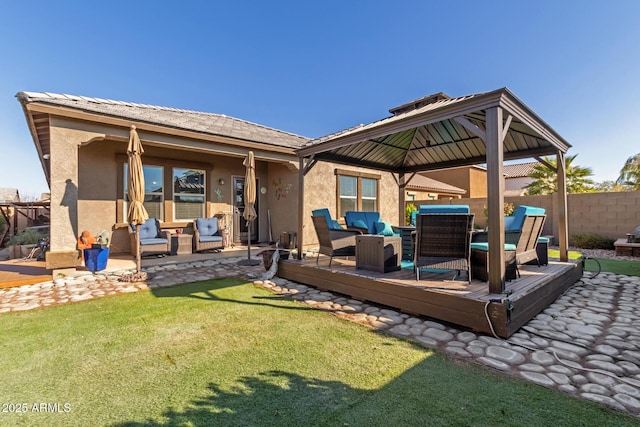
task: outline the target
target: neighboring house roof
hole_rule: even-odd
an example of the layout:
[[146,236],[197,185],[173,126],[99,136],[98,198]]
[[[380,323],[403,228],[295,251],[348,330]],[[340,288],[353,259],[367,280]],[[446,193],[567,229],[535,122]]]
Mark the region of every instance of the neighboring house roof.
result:
[[528,162],[526,163],[512,164],[503,166],[503,172],[506,178],[510,178],[529,177],[534,170],[534,166],[539,165],[539,162]]
[[19,92],[16,96],[23,106],[32,103],[40,103],[54,106],[70,108],[96,114],[164,126],[172,128],[228,137],[278,146],[293,148],[298,148],[308,141],[308,138],[262,125],[220,114],[202,112],[104,99],[52,93]]
[[461,195],[466,194],[466,190],[441,182],[431,178],[416,174],[409,182],[406,186],[406,190],[415,190],[428,191],[440,193],[455,194],[459,194]]
[[20,198],[18,189],[12,188],[0,188],[0,203],[8,204],[9,203],[20,202]]

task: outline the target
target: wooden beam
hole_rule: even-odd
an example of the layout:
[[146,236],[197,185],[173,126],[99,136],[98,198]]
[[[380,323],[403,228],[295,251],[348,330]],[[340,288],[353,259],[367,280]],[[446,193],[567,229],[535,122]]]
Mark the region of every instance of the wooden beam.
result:
[[545,159],[538,156],[535,157],[535,158],[538,162],[542,164],[548,168],[552,171],[556,173],[558,172],[558,168],[545,160]]
[[503,167],[503,142],[505,134],[502,117],[503,112],[501,108],[495,107],[486,110],[487,124],[486,136],[487,166],[487,186],[488,226],[489,258],[488,262],[489,272],[489,293],[501,294],[505,288],[505,277],[504,230],[504,214]]
[[405,214],[404,216],[405,208],[405,200],[406,194],[405,189],[406,185],[405,178],[405,173],[399,173],[397,183],[398,181],[398,201],[399,201],[398,205],[399,209],[398,214],[398,224],[402,226],[405,225]]
[[564,153],[559,149],[556,156],[557,160],[557,195],[558,199],[557,203],[558,207],[558,233],[560,256],[560,260],[563,262],[568,262],[568,228],[567,205],[566,172],[566,166]]

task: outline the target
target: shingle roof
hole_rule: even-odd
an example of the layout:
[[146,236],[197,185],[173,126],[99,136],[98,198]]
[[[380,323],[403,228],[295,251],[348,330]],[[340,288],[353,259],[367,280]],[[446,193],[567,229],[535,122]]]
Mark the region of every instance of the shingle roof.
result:
[[533,171],[535,166],[541,164],[538,162],[529,162],[525,163],[513,164],[503,166],[503,172],[507,178],[528,177]]
[[466,190],[441,182],[431,178],[416,174],[409,182],[406,187],[406,189],[411,190],[411,189],[437,192],[453,194],[466,194]]
[[273,145],[294,148],[299,148],[310,139],[308,138],[247,121],[220,114],[202,112],[113,100],[61,94],[32,92],[20,92],[16,96],[23,105],[31,103],[39,103],[70,108],[97,114],[191,131],[234,138]]
[[19,202],[20,200],[19,193],[18,189],[14,188],[0,188],[0,203],[8,203]]

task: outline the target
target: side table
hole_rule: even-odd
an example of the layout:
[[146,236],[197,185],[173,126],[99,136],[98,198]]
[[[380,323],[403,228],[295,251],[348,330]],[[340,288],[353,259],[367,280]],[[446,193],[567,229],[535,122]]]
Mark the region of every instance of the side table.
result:
[[171,255],[179,255],[192,254],[192,240],[193,236],[190,234],[171,234]]
[[368,235],[358,235],[356,238],[356,269],[362,269],[376,271],[383,273],[400,270],[401,266],[401,262],[402,250],[400,237],[392,236]]

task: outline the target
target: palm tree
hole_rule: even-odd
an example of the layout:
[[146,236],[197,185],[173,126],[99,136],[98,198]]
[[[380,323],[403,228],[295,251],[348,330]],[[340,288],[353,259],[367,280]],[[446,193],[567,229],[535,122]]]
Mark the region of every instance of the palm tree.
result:
[[[565,160],[566,180],[566,185],[567,193],[585,193],[594,191],[593,187],[594,183],[589,177],[593,175],[591,168],[577,166],[572,164],[577,155],[567,156]],[[533,167],[533,171],[529,176],[535,180],[525,187],[529,195],[543,195],[557,192],[557,172],[541,163]],[[544,161],[557,169],[557,160],[545,157]]]
[[620,175],[616,182],[622,185],[627,185],[631,186],[635,190],[640,190],[640,153],[635,155],[628,158],[624,166],[620,171]]

